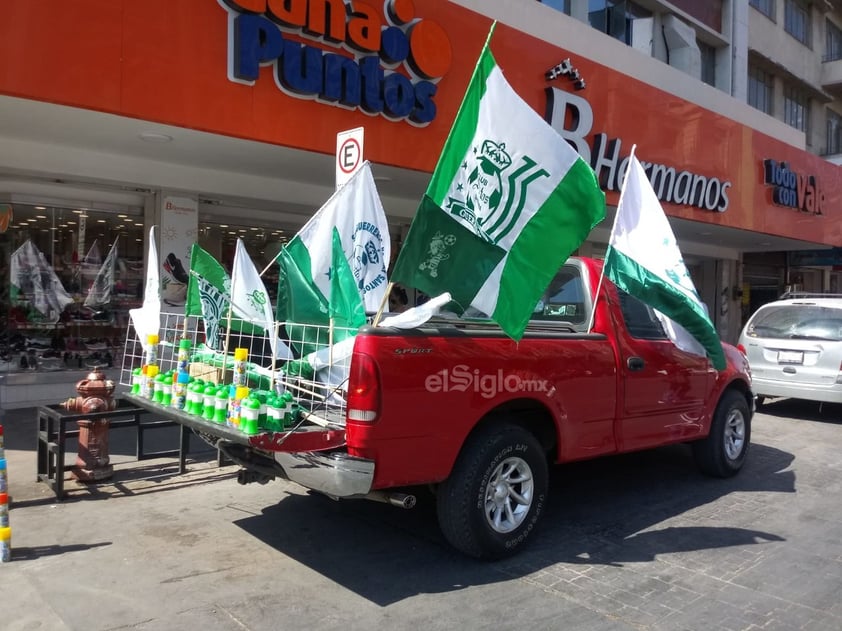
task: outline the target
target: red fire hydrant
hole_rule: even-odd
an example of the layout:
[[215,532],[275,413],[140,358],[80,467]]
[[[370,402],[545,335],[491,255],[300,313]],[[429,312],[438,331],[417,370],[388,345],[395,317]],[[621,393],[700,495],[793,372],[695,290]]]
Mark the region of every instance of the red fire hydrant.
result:
[[[110,463],[108,437],[110,422],[106,417],[94,420],[84,419],[77,421],[79,427],[78,452],[73,474],[76,479],[83,482],[93,482],[108,479],[113,475],[113,467]],[[107,378],[99,367],[94,367],[86,378],[77,383],[76,389],[80,396],[66,400],[62,405],[66,410],[82,413],[103,412],[113,410],[116,404],[112,397],[115,387],[114,381]]]

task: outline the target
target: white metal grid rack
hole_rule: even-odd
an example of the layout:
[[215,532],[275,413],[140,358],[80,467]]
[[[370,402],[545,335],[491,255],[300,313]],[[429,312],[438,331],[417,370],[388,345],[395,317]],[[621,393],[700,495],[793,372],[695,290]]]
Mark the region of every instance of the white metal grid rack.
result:
[[[243,348],[248,350],[247,379],[249,388],[261,390],[289,391],[304,410],[309,412],[308,420],[319,424],[332,425],[344,424],[348,374],[356,329],[284,322],[275,323],[278,336],[276,355],[273,361],[269,335],[238,319],[232,319],[230,332],[227,324],[213,344],[207,344],[202,318],[172,313],[162,313],[157,350],[157,363],[160,374],[177,370],[179,341],[188,338],[191,343],[190,371],[192,376],[217,384],[231,384],[233,377],[234,349]],[[146,354],[133,326],[130,322],[127,330],[120,374],[120,384],[131,387],[133,375],[146,362]]]

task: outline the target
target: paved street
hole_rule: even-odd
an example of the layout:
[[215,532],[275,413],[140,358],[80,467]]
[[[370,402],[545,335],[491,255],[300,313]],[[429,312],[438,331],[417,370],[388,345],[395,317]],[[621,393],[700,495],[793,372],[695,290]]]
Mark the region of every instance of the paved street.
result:
[[176,475],[172,459],[134,463],[113,433],[114,480],[93,488],[68,481],[69,498],[58,504],[35,478],[34,414],[9,413],[5,419],[12,496],[13,562],[0,566],[0,629],[133,629],[144,630],[383,629],[782,630],[842,629],[842,459],[842,407],[782,401],[768,405],[754,419],[752,449],[746,469],[734,480],[713,480],[698,475],[686,446],[566,466],[554,469],[549,509],[534,544],[517,557],[496,563],[479,563],[452,552],[439,535],[431,502],[422,496],[416,509],[408,511],[369,502],[334,502],[284,482],[238,486],[234,467],[216,468],[211,451],[196,450],[187,475]]

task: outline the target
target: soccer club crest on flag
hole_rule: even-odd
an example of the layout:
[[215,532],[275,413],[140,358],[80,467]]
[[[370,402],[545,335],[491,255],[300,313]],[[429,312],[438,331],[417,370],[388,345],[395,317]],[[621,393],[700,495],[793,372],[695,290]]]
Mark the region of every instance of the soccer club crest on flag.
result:
[[385,250],[384,236],[379,227],[370,221],[360,221],[355,224],[351,237],[353,253],[349,262],[360,294],[363,296],[379,287],[387,285],[387,271],[386,267],[388,263]]
[[[221,348],[222,335],[223,331],[221,324],[222,319],[226,316],[227,312],[228,301],[223,293],[219,289],[206,279],[198,276],[198,288],[204,320],[206,341],[207,345],[215,350]],[[230,280],[225,278],[226,285],[224,290],[230,294]]]
[[550,175],[545,171],[536,167],[536,161],[525,155],[521,156],[521,162],[512,170],[513,158],[506,150],[506,142],[499,142],[486,138],[468,153],[451,186],[451,190],[464,194],[462,198],[450,195],[445,204],[446,209],[458,220],[480,237],[491,243],[497,243],[512,230],[520,214],[523,204],[528,195],[528,184],[538,178]]

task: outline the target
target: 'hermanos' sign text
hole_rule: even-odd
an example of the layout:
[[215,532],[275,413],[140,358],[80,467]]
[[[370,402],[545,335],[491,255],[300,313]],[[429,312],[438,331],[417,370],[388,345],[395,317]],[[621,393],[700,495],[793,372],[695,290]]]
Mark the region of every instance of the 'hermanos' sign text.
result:
[[[628,157],[620,158],[622,141],[618,138],[609,140],[606,133],[595,134],[592,147],[587,144],[586,137],[591,134],[594,121],[593,112],[587,100],[574,94],[554,88],[547,88],[547,120],[559,134],[574,145],[578,152],[595,171],[602,187],[607,190],[620,190],[622,182],[622,177],[627,168]],[[729,181],[677,169],[668,165],[648,163],[640,160],[659,199],[668,203],[691,206],[718,212],[726,212],[729,203],[728,190],[733,184]],[[565,129],[565,114],[568,109],[573,109],[572,119],[577,124],[574,129]]]

